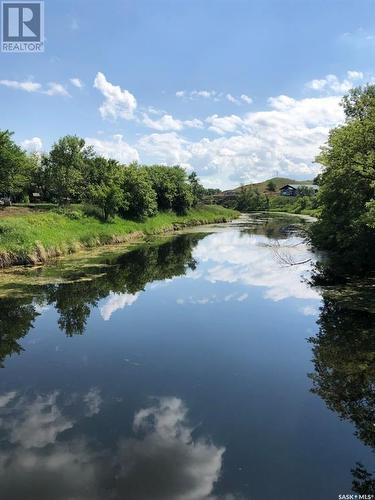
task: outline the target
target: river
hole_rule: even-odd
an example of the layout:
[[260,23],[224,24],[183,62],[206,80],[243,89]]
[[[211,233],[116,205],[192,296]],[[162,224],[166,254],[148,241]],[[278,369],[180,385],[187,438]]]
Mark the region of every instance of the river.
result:
[[[0,496],[1,500],[269,500],[330,500],[353,492],[352,482],[364,470],[373,470],[375,398],[374,393],[374,312],[363,308],[358,293],[346,300],[338,298],[335,289],[323,289],[309,284],[316,256],[306,245],[299,219],[259,214],[226,224],[191,230],[182,234],[154,239],[125,248],[107,248],[62,259],[43,267],[11,269],[0,274]],[[372,491],[363,482],[359,479],[354,491]]]

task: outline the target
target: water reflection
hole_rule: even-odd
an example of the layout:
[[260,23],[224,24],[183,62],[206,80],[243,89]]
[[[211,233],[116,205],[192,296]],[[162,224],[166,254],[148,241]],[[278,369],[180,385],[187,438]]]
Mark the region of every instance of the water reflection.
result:
[[[311,269],[311,264],[307,262],[297,266],[282,266],[277,261],[273,247],[269,243],[268,236],[249,234],[236,231],[228,231],[224,233],[212,234],[202,240],[195,250],[193,255],[198,261],[208,263],[204,269],[200,268],[196,273],[213,283],[218,282],[237,283],[252,286],[265,288],[264,298],[274,301],[280,301],[288,298],[307,299],[320,299],[317,291],[311,287],[307,287],[303,281],[304,277],[308,277]],[[282,241],[284,251],[289,253],[291,259],[298,261],[305,261],[312,256],[301,237],[292,235]],[[187,275],[194,278],[196,274],[192,272]]]
[[159,280],[166,280],[184,274],[187,269],[195,270],[196,262],[192,255],[193,248],[203,236],[198,234],[181,236],[159,244],[145,245],[117,257],[103,260],[91,267],[87,266],[82,269],[76,269],[65,277],[68,282],[58,283],[60,276],[52,276],[49,284],[37,285],[30,276],[32,286],[24,285],[23,290],[25,297],[16,299],[6,298],[0,299],[0,365],[2,365],[6,357],[14,353],[19,354],[22,350],[20,339],[25,336],[32,327],[41,310],[49,305],[53,305],[58,315],[58,327],[69,336],[84,333],[92,309],[98,305],[99,300],[108,297],[107,302],[99,308],[103,320],[109,320],[112,314],[117,310],[133,304],[147,284]]
[[[375,415],[374,310],[360,286],[324,286],[318,278],[312,287],[306,282],[312,266],[306,260],[312,256],[302,236],[290,222],[257,220],[249,224],[240,220],[240,226],[219,226],[209,234],[187,234],[142,245],[122,254],[105,253],[88,259],[64,260],[55,266],[15,272],[8,281],[0,279],[0,293],[7,298],[0,299],[0,361],[8,360],[0,382],[0,498],[9,499],[98,499],[229,500],[236,498],[332,498],[351,487],[358,493],[373,493],[374,485],[367,448],[375,449],[374,420]],[[305,263],[289,267],[278,261],[272,243],[278,242],[293,260]],[[336,419],[321,403],[320,398],[342,419],[354,424],[359,440],[353,437],[351,427],[341,428]],[[21,358],[8,359],[27,345],[23,337],[35,327],[28,340],[34,346]],[[148,399],[149,394],[174,395]],[[242,497],[231,494],[232,490],[241,491]],[[332,481],[326,481],[328,467]],[[267,481],[271,469],[274,481]],[[61,335],[55,323],[69,338]]]
[[[57,391],[44,395],[22,395],[14,391],[0,396],[0,428],[3,445],[0,454],[0,478],[2,498],[48,500],[75,498],[91,500],[107,498],[113,499],[146,500],[152,499],[169,500],[194,500],[215,499],[211,494],[220,474],[225,448],[214,445],[209,439],[193,437],[194,428],[189,424],[187,408],[181,399],[174,397],[154,398],[149,405],[135,413],[130,437],[125,434],[119,437],[113,449],[108,447],[89,436],[74,433],[83,418],[97,417],[100,426],[102,398],[98,389],[92,388],[87,394],[65,397]],[[3,417],[11,413],[13,418],[8,420]]]
[[[356,436],[375,452],[375,318],[368,293],[372,291],[372,303],[374,299],[373,288],[362,285],[362,294],[359,293],[360,286],[357,282],[356,286],[346,286],[323,289],[323,300],[318,323],[320,332],[315,336],[310,338],[309,342],[313,345],[313,361],[315,370],[310,376],[313,382],[313,392],[319,395],[331,410],[337,413],[341,419],[347,420],[354,424]],[[359,463],[353,467],[353,490],[358,493],[365,494],[375,494],[375,477],[368,473],[363,465]],[[322,278],[317,276],[318,282]]]

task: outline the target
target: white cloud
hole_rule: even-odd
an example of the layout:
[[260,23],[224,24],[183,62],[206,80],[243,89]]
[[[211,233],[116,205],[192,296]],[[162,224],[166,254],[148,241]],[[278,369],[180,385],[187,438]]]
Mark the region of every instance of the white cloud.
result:
[[70,79],[70,83],[74,86],[80,89],[84,87],[84,85],[82,81],[79,78],[75,77]]
[[69,96],[69,94],[65,87],[61,84],[56,82],[51,82],[47,84],[47,88],[43,88],[43,87],[40,83],[29,81],[25,81],[21,82],[13,80],[0,80],[0,85],[6,86],[10,88],[23,90],[30,93],[35,92],[42,93],[51,96],[59,95],[64,96]]
[[161,118],[154,120],[150,118],[147,114],[143,114],[143,124],[150,128],[160,131],[167,131],[171,130],[173,131],[177,131],[181,130],[186,127],[189,128],[203,128],[203,122],[197,119],[189,120],[184,121],[176,119],[172,116],[168,114],[163,115]]
[[112,158],[117,160],[123,163],[128,163],[139,160],[139,155],[137,149],[136,149],[123,140],[123,136],[121,134],[117,134],[111,137],[113,138],[107,140],[87,137],[85,140],[87,144],[93,146],[95,150],[98,154],[103,156],[107,158]]
[[62,84],[55,82],[52,82],[48,83],[48,89],[42,92],[46,94],[46,95],[53,96],[57,95],[64,96],[70,96],[69,92],[66,89]]
[[144,114],[143,120],[143,124],[150,128],[160,131],[175,130],[180,130],[184,127],[182,121],[174,119],[171,115],[167,114],[164,115],[160,118],[156,120],[151,119],[148,115]]
[[151,161],[165,163],[171,165],[180,164],[178,165],[186,166],[193,155],[189,150],[189,141],[188,141],[176,134],[176,132],[170,132],[161,134],[155,133],[141,137],[137,143],[137,149],[145,155],[149,157]]
[[306,83],[306,88],[311,90],[323,92],[329,94],[337,95],[341,95],[347,92],[354,86],[360,83],[364,78],[363,72],[351,70],[346,72],[346,77],[342,79],[333,74],[327,74],[324,78],[320,79],[315,79],[310,81]]
[[41,138],[37,137],[34,137],[30,139],[26,139],[23,141],[21,143],[22,148],[31,153],[37,152],[41,152],[43,148],[43,144]]
[[134,118],[134,112],[137,106],[136,98],[129,91],[111,83],[108,81],[103,73],[98,72],[95,78],[94,87],[102,93],[105,99],[101,106],[98,108],[103,119],[107,118],[111,118],[115,119],[119,118],[123,118],[128,120]]
[[326,141],[329,130],[344,120],[343,110],[339,105],[340,98],[335,96],[295,99],[288,96],[280,95],[269,99],[270,108],[264,111],[250,112],[242,116],[237,115],[221,116],[215,115],[209,116],[206,120],[212,130],[223,136],[212,139],[205,137],[197,141],[188,140],[176,132],[165,134],[153,134],[144,136],[137,142],[137,147],[142,157],[146,156],[148,161],[157,161],[169,164],[181,163],[189,165],[198,172],[206,186],[228,188],[241,183],[255,182],[274,175],[277,170],[280,176],[303,178],[312,178],[319,170],[319,166],[312,161],[319,151],[319,147]]
[[196,118],[195,118],[191,120],[184,120],[183,123],[185,127],[192,128],[197,128],[199,129],[204,127],[204,125],[202,121]]
[[180,90],[175,93],[176,97],[182,98],[186,100],[195,100],[200,98],[210,100],[212,100],[216,102],[224,100],[227,100],[232,103],[237,105],[241,104],[241,100],[242,101],[250,105],[253,101],[252,98],[243,93],[239,98],[235,96],[230,93],[225,93],[214,90],[196,90],[190,91],[184,90]]
[[230,102],[236,104],[240,104],[240,101],[232,95],[229,93],[227,94],[226,95],[226,99]]
[[135,303],[139,296],[139,293],[131,294],[125,293],[119,294],[111,292],[106,300],[105,304],[100,307],[100,313],[104,321],[109,321],[113,313]]
[[42,87],[40,83],[38,83],[30,81],[23,81],[23,82],[12,80],[0,80],[0,85],[2,85],[10,88],[23,90],[27,92],[36,92],[40,91]]
[[223,116],[219,116],[216,114],[206,118],[206,122],[210,125],[209,129],[221,135],[232,132],[234,132],[241,126],[243,122],[241,118],[237,115]]
[[253,99],[249,96],[245,94],[242,94],[240,97],[242,101],[243,101],[248,104],[251,104],[253,101]]
[[223,94],[214,90],[194,90],[192,91],[180,90],[175,93],[176,97],[192,100],[198,99],[200,98],[207,99],[211,99],[215,101],[216,101],[220,100],[223,96]]

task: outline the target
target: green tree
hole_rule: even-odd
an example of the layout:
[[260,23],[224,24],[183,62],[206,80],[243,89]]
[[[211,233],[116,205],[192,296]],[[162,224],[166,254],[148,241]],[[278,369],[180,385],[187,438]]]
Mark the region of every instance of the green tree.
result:
[[246,212],[261,210],[267,210],[269,207],[269,203],[268,198],[264,195],[260,194],[257,189],[247,188],[242,185],[240,191],[236,199],[236,208],[241,211]]
[[97,206],[102,210],[105,222],[111,217],[116,214],[120,207],[124,207],[124,194],[121,188],[121,184],[123,180],[123,167],[119,165],[117,161],[113,160],[108,160],[102,157],[95,157],[89,161],[88,172],[88,179],[89,183],[86,198],[89,202]]
[[173,181],[175,185],[175,195],[172,204],[172,208],[176,213],[181,215],[186,213],[191,207],[193,203],[193,195],[192,190],[190,185],[187,181],[186,173],[184,169],[178,166],[173,166],[175,167],[171,167],[171,174]]
[[172,210],[173,201],[176,195],[176,184],[171,173],[171,167],[160,165],[153,165],[149,167],[145,167],[151,181],[153,189],[156,192],[158,209],[162,211],[168,210]]
[[124,174],[122,183],[123,195],[123,202],[121,211],[124,216],[128,216],[140,219],[155,215],[157,212],[157,200],[156,193],[153,188],[150,178],[146,170],[135,163],[133,163],[124,169]]
[[192,172],[188,177],[188,180],[190,184],[193,198],[193,203],[192,201],[193,206],[195,206],[202,201],[204,194],[205,196],[205,191],[204,187],[200,184],[198,176],[196,172]]
[[348,95],[344,97],[342,103],[346,118],[345,124],[331,130],[327,146],[323,147],[317,161],[325,167],[320,179],[319,202],[322,208],[321,216],[317,224],[313,227],[312,238],[315,245],[321,248],[330,250],[341,257],[342,261],[349,266],[348,270],[359,272],[364,272],[374,265],[373,257],[375,250],[375,204],[374,200],[375,186],[375,85],[351,90]]
[[59,139],[53,146],[48,156],[44,161],[52,197],[56,199],[60,204],[81,201],[87,188],[86,174],[89,170],[89,160],[95,156],[92,147],[86,147],[84,139],[74,136],[68,135]]
[[271,192],[275,192],[276,190],[276,185],[274,181],[270,180],[267,184],[267,190]]
[[7,130],[0,132],[0,194],[9,196],[17,201],[23,193],[27,192],[28,187],[30,183],[31,175],[33,167],[33,161],[12,139],[13,133]]

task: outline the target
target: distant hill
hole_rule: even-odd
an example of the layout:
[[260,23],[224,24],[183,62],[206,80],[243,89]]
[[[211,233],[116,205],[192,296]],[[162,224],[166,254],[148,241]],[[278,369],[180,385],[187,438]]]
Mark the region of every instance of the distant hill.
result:
[[[281,187],[287,184],[299,184],[310,185],[314,182],[312,180],[308,180],[300,181],[288,178],[276,177],[257,183],[249,184],[243,186],[243,187],[246,188],[258,189],[259,193],[266,193],[271,195],[274,193],[269,191],[267,187],[268,183],[272,181],[275,185],[275,194],[277,194]],[[227,194],[231,194],[240,190],[242,186],[239,187],[229,190],[221,192],[225,196],[227,192]]]

